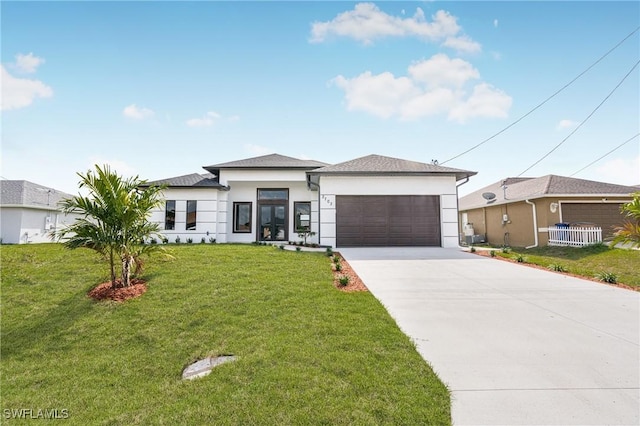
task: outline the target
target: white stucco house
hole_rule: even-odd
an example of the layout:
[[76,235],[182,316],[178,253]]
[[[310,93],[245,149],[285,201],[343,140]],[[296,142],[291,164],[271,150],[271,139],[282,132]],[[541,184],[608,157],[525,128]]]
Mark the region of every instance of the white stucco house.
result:
[[0,180],[0,236],[3,244],[16,244],[53,242],[50,233],[72,223],[78,215],[66,215],[61,212],[58,203],[63,199],[72,197],[71,195],[54,189],[24,180]]
[[275,154],[205,166],[206,174],[197,173],[150,182],[146,185],[166,185],[164,206],[153,212],[151,220],[158,223],[165,237],[172,243],[178,236],[183,243],[188,239],[199,242],[204,238],[207,242],[214,238],[221,243],[248,243],[258,241],[276,242],[299,241],[299,230],[309,230],[315,234],[308,241],[332,247],[375,246],[429,246],[458,247],[458,229],[457,186],[469,180],[476,172],[376,155],[371,155],[333,165],[311,160],[303,160]]

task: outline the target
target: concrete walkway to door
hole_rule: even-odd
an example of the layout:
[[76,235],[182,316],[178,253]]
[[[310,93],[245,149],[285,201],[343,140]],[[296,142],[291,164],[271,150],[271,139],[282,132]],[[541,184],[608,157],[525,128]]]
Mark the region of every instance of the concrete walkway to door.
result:
[[640,421],[640,293],[495,259],[485,258],[453,249],[431,248],[340,248],[340,252],[397,322],[401,329],[415,341],[418,350],[452,392],[452,421],[456,425],[638,425]]

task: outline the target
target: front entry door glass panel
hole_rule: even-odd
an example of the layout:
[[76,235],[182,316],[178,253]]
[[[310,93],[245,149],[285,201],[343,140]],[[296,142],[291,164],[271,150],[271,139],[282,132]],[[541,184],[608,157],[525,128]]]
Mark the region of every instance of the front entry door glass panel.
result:
[[260,206],[259,233],[259,239],[263,241],[284,241],[287,239],[286,218],[286,205],[263,205]]

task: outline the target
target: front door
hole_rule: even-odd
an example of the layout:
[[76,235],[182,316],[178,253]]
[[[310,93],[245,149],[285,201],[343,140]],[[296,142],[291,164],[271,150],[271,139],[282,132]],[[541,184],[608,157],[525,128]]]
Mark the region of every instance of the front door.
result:
[[260,204],[259,209],[259,223],[258,236],[260,241],[287,241],[286,213],[286,205],[280,204]]

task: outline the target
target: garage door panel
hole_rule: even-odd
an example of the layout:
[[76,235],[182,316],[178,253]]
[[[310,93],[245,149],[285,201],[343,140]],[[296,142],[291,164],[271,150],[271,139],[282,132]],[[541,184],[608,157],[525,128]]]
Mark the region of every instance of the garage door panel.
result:
[[563,221],[571,223],[578,222],[587,222],[594,223],[602,228],[603,234],[603,238],[611,237],[613,235],[615,226],[619,226],[624,220],[624,216],[620,212],[621,203],[562,203],[562,211]]
[[336,221],[337,245],[341,247],[356,246],[441,246],[440,216],[440,207],[439,196],[336,196]]

